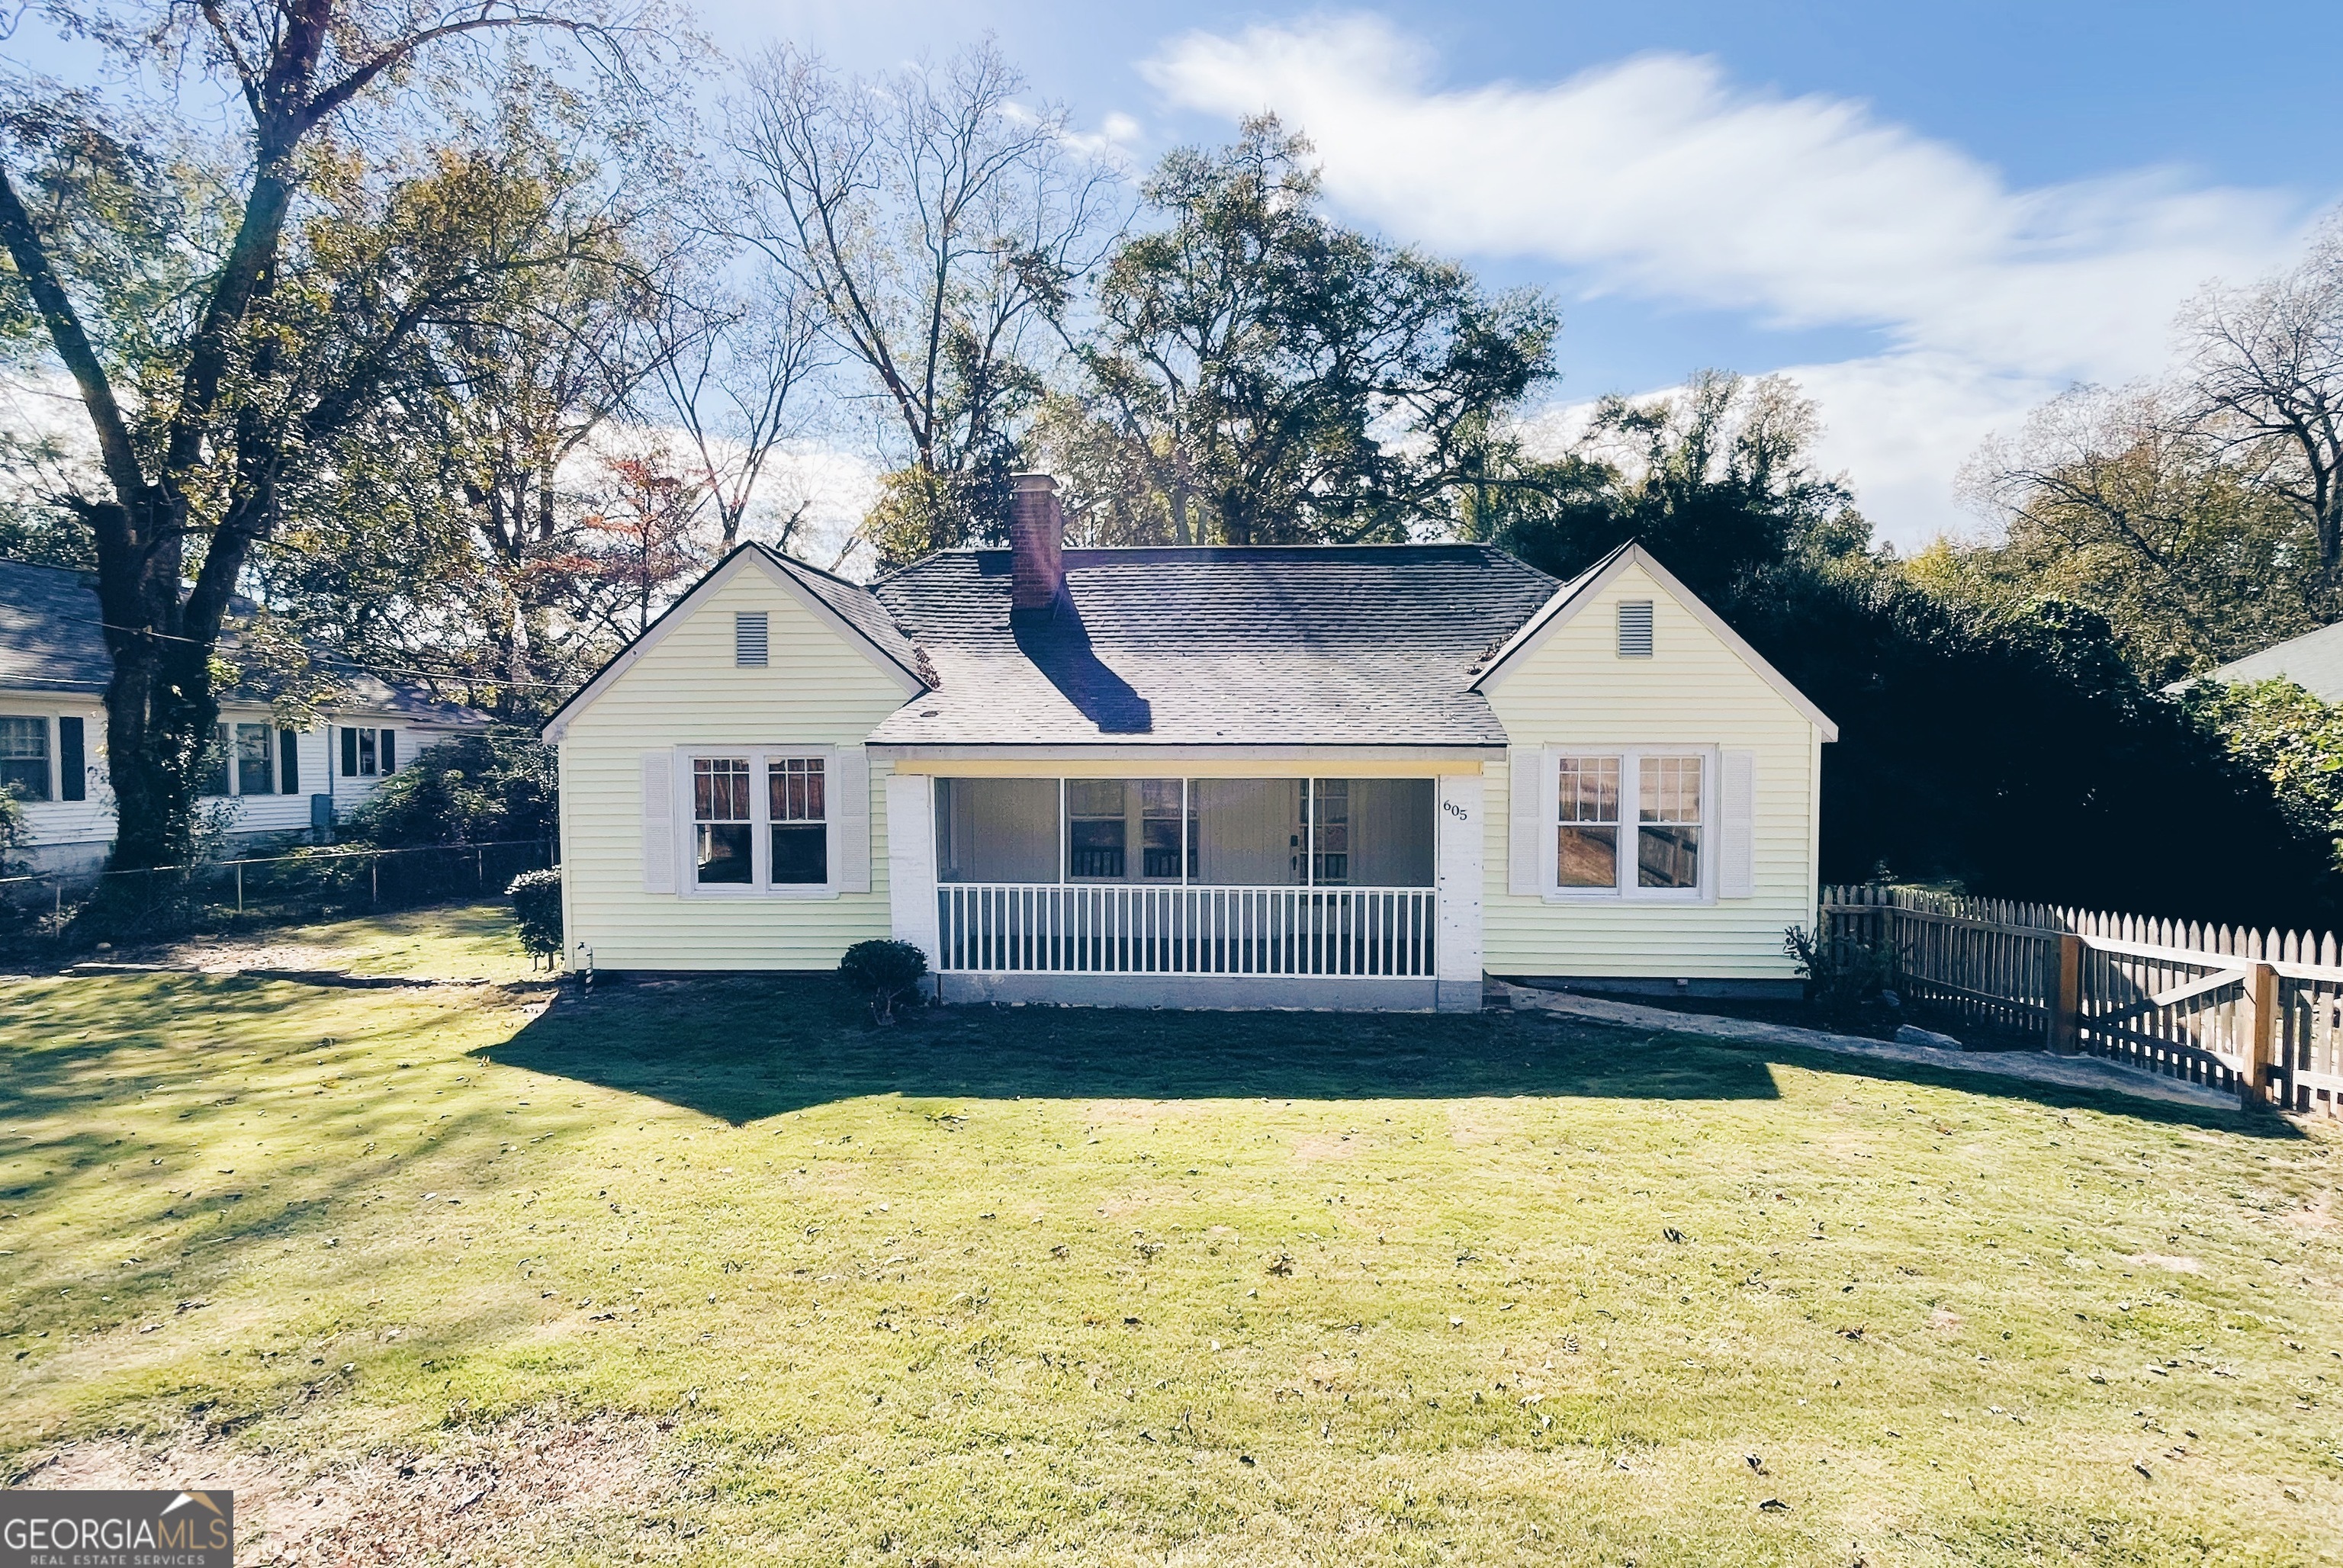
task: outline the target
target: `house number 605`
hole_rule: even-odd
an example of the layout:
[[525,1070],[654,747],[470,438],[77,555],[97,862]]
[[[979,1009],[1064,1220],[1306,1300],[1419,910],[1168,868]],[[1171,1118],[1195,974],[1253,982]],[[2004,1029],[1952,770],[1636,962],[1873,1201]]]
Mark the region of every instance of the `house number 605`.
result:
[[1460,804],[1453,801],[1444,801],[1442,806],[1444,811],[1461,821],[1469,820],[1469,814],[1466,809]]

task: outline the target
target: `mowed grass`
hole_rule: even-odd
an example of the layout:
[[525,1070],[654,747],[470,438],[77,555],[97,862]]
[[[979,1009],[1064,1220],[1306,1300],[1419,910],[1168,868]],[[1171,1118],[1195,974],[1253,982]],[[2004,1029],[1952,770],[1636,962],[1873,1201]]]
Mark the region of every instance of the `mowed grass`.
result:
[[[374,990],[212,976],[136,974],[0,985],[0,1444],[11,1475],[126,1434],[281,1476],[276,1530],[339,1476],[605,1422],[650,1417],[659,1477],[555,1541],[505,1515],[441,1553],[471,1560],[980,1563],[2273,1563],[2333,1560],[2343,1548],[2343,1343],[2334,1135],[2327,1130],[1573,1025],[1547,1019],[936,1010],[879,1030],[823,976],[628,985],[578,999],[504,983]],[[524,980],[499,914],[432,911],[301,934],[369,972]]]

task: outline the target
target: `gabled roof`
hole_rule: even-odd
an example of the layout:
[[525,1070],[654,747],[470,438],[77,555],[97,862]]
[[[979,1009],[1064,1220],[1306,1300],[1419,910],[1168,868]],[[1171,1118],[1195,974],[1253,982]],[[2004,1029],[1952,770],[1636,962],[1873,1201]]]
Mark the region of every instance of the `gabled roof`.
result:
[[2292,681],[2328,704],[2343,703],[2343,621],[2280,643],[2214,669],[2208,678],[2233,684],[2281,678]]
[[698,603],[744,569],[759,570],[865,654],[911,696],[927,687],[918,669],[918,652],[868,589],[756,542],[739,545],[605,665],[548,718],[539,731],[546,741],[558,742],[573,718],[685,619]]
[[1064,551],[1067,590],[1053,612],[1011,617],[1009,551],[954,550],[935,555],[875,583],[871,590],[908,637],[929,655],[941,685],[884,720],[870,738],[877,745],[1503,746],[1503,729],[1470,678],[1475,661],[1555,593],[1555,580],[1492,546],[1424,543],[1418,546],[1080,548]]
[[1520,658],[1538,647],[1596,598],[1604,587],[1632,565],[1642,568],[1775,691],[1819,729],[1825,742],[1838,739],[1838,728],[1817,706],[1768,662],[1704,601],[1671,574],[1637,542],[1630,540],[1560,589],[1546,605],[1519,628],[1477,673],[1473,688],[1477,693],[1493,689],[1518,667]]
[[[0,559],[0,690],[52,691],[93,697],[102,695],[111,682],[113,668],[92,573]],[[420,685],[392,681],[347,667],[331,658],[319,658],[349,694],[336,710],[391,713],[437,724],[468,725],[490,722],[488,714],[436,699]],[[252,681],[219,694],[223,701],[267,702],[271,696],[263,682]]]

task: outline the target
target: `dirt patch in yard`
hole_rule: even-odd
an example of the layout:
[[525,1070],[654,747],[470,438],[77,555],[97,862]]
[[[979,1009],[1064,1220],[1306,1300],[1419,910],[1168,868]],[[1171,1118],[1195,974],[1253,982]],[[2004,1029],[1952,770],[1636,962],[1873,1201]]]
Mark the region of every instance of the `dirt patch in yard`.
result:
[[661,1513],[684,1495],[691,1468],[672,1452],[670,1422],[610,1415],[575,1419],[535,1412],[477,1431],[450,1432],[434,1452],[390,1451],[336,1463],[293,1453],[244,1449],[226,1439],[196,1432],[161,1444],[113,1437],[71,1444],[30,1465],[8,1483],[43,1488],[145,1489],[187,1486],[235,1491],[238,1562],[287,1568],[400,1562],[523,1561],[558,1553],[563,1544],[595,1541],[625,1555],[631,1537],[648,1557],[696,1529]]

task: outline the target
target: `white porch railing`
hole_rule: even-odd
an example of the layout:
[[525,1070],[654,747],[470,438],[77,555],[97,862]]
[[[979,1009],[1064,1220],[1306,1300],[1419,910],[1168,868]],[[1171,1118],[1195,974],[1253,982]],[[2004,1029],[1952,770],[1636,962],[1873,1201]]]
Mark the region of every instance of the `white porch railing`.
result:
[[1435,976],[1435,893],[1432,889],[1275,888],[1075,884],[1055,885],[948,883],[939,886],[939,969],[943,971],[1429,978]]

